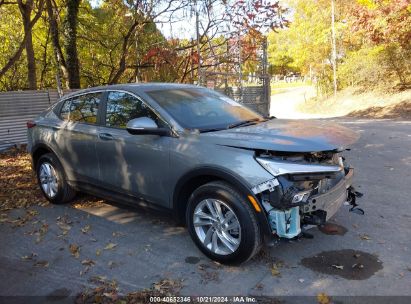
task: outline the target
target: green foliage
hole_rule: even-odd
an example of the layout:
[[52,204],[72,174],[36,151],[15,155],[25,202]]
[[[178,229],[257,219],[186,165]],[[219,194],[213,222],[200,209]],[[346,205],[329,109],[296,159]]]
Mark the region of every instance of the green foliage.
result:
[[[264,1],[248,1],[202,0],[198,1],[200,8],[200,55],[199,57],[195,39],[166,39],[158,29],[155,21],[168,22],[167,18],[174,18],[170,23],[182,18],[192,16],[192,0],[145,0],[141,1],[105,0],[96,2],[91,0],[20,0],[16,1],[0,1],[0,91],[33,88],[57,88],[56,79],[60,79],[64,88],[88,87],[107,84],[140,81],[192,82],[198,79],[199,58],[201,56],[203,71],[225,72],[232,73],[238,57],[242,57],[242,71],[245,75],[260,70],[255,46],[262,42],[260,29],[277,28],[282,21],[283,9],[276,0]],[[34,56],[34,60],[27,60],[24,35],[22,17],[17,2],[33,4],[30,18],[38,17],[32,29]],[[228,24],[234,25],[234,21],[240,21],[235,24],[236,38],[241,31],[241,39],[242,55],[238,56],[229,51],[233,33],[225,31]],[[228,12],[235,13],[230,17]]]
[[356,85],[366,85],[370,83],[376,84],[385,79],[385,67],[380,64],[384,54],[384,46],[371,46],[347,53],[343,62],[339,65],[338,74],[338,79],[340,79],[340,86],[344,87]]
[[[346,1],[335,1],[336,7],[335,23],[337,46],[337,65],[338,85],[339,89],[352,85],[361,85],[367,88],[371,88],[376,85],[393,86],[400,84],[404,85],[411,82],[411,3],[407,0],[386,0],[382,1],[364,0],[350,0]],[[271,32],[268,37],[269,41],[269,60],[272,67],[272,72],[278,74],[285,74],[291,71],[299,71],[308,76],[310,71],[315,78],[317,86],[325,94],[332,92],[331,45],[331,12],[329,0],[289,0],[287,4],[291,7],[292,15],[291,22],[288,28],[277,32]]]

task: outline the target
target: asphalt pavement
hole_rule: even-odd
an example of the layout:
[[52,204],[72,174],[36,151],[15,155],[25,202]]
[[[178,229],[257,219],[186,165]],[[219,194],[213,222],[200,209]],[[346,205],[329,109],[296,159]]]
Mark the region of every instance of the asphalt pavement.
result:
[[[175,226],[167,216],[154,211],[136,210],[109,205],[76,209],[70,205],[31,208],[38,211],[30,222],[22,227],[14,227],[5,223],[0,224],[0,296],[35,295],[41,296],[56,295],[72,296],[94,284],[90,279],[97,276],[116,281],[121,292],[125,293],[150,287],[152,283],[165,279],[179,280],[182,284],[181,295],[230,296],[236,295],[280,298],[284,302],[307,302],[305,298],[289,298],[289,296],[316,296],[322,293],[335,297],[340,296],[340,302],[354,302],[348,296],[411,296],[411,121],[334,119],[338,122],[355,130],[361,134],[360,140],[344,155],[355,169],[354,183],[365,196],[359,200],[360,207],[366,212],[364,216],[349,211],[348,205],[341,208],[330,223],[339,225],[327,232],[338,232],[334,236],[314,228],[309,231],[315,237],[277,243],[251,261],[236,267],[218,265],[207,258],[195,247],[185,228]],[[14,210],[11,215],[15,217],[25,214],[25,210]]]

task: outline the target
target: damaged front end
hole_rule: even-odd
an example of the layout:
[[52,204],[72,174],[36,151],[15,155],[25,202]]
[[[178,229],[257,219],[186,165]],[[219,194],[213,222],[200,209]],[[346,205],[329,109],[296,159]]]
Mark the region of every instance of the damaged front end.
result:
[[352,188],[353,169],[344,164],[344,159],[339,152],[332,151],[327,152],[305,153],[294,154],[290,153],[261,152],[256,154],[256,161],[273,175],[273,179],[262,184],[255,186],[252,190],[262,203],[266,213],[273,233],[279,237],[291,239],[301,234],[301,227],[308,225],[322,225],[335,214],[344,202],[348,202],[353,205],[352,209],[356,207],[355,197],[360,195]]

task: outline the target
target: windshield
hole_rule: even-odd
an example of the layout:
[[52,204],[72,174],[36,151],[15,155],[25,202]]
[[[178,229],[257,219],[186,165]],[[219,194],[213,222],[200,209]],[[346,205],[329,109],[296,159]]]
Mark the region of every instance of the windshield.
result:
[[181,88],[179,89],[166,89],[146,92],[152,98],[172,116],[183,128],[190,129],[197,129],[201,131],[218,130],[242,125],[243,123],[263,121],[263,117],[225,96],[214,91],[202,88]]

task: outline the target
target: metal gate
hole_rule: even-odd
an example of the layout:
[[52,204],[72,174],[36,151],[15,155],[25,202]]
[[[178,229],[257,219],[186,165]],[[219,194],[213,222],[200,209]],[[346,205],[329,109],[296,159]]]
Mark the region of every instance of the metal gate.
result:
[[243,104],[264,116],[268,118],[270,111],[270,92],[271,94],[270,81],[271,76],[268,73],[267,50],[267,43],[265,38],[260,48],[257,52],[257,71],[251,74],[244,75],[242,71],[242,64],[241,57],[237,55],[241,50],[234,48],[234,55],[229,53],[229,49],[227,46],[227,56],[231,56],[231,59],[238,57],[236,61],[231,66],[219,66],[218,70],[208,71],[210,70],[201,71],[202,77],[202,85],[220,92]]

